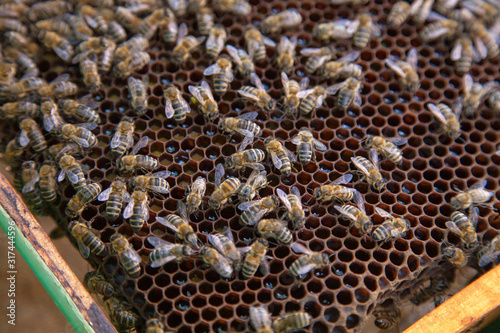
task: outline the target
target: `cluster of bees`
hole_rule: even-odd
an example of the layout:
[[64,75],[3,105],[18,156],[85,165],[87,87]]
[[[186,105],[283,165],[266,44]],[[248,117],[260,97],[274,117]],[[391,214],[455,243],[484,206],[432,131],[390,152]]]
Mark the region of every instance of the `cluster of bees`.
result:
[[[250,14],[251,6],[244,0],[214,0],[210,6],[203,0],[168,0],[168,6],[161,1],[51,1],[35,3],[27,0],[0,3],[0,29],[5,36],[0,55],[0,100],[6,101],[0,108],[2,118],[19,123],[18,135],[7,144],[4,156],[11,166],[20,170],[16,178],[16,186],[38,214],[46,213],[46,203],[55,203],[59,195],[58,184],[66,179],[77,192],[67,204],[65,212],[69,220],[68,231],[76,240],[83,257],[116,255],[130,277],[140,277],[142,260],[125,236],[118,233],[110,238],[110,249],[79,216],[93,200],[106,202],[106,217],[113,222],[122,213],[134,232],[140,231],[149,220],[149,195],[167,195],[170,191],[168,170],[158,171],[160,164],[155,158],[139,153],[150,142],[146,136],[134,143],[135,119],[144,116],[148,110],[147,79],[132,74],[150,63],[149,42],[157,33],[164,44],[173,46],[171,61],[180,65],[189,60],[192,52],[204,45],[206,56],[214,62],[203,70],[204,75],[212,79],[188,87],[192,100],[206,121],[228,135],[239,134],[243,139],[237,151],[216,167],[214,175],[215,189],[208,199],[208,206],[218,212],[237,198],[241,225],[254,226],[258,237],[248,246],[236,248],[231,231],[207,235],[209,244],[203,244],[191,225],[189,216],[198,212],[205,198],[207,179],[199,176],[191,185],[187,197],[177,203],[177,212],[155,220],[174,233],[181,242],[174,244],[157,237],[146,238],[154,248],[149,255],[151,267],[156,268],[174,260],[181,262],[195,255],[224,278],[229,279],[240,274],[244,279],[252,278],[260,267],[264,273],[268,271],[267,252],[270,241],[289,245],[299,256],[289,268],[290,274],[299,280],[312,271],[330,265],[330,254],[310,250],[293,239],[293,232],[305,226],[306,214],[298,187],[258,199],[259,190],[269,185],[264,163],[267,157],[283,176],[291,175],[297,162],[305,165],[315,160],[315,151],[324,152],[329,148],[305,128],[289,140],[297,146],[296,153],[287,149],[283,142],[271,137],[262,138],[262,128],[255,121],[259,112],[247,112],[235,117],[223,116],[213,95],[224,96],[237,73],[252,84],[240,87],[237,94],[260,110],[281,112],[285,118],[311,117],[329,95],[337,95],[336,106],[339,110],[361,105],[362,67],[354,63],[361,52],[353,51],[337,59],[333,46],[300,49],[300,54],[308,57],[305,67],[307,73],[342,81],[329,86],[319,85],[309,87],[309,78],[303,77],[299,82],[291,78],[295,64],[297,37],[279,36],[285,31],[296,29],[303,17],[293,8],[268,16],[258,27],[250,26],[244,33],[246,50],[227,44],[226,27],[215,23],[215,13],[229,13],[242,16]],[[409,19],[419,23],[430,21],[420,32],[424,42],[441,38],[453,45],[452,58],[463,77],[464,91],[451,107],[443,103],[426,105],[442,126],[440,130],[456,140],[460,137],[460,115],[471,116],[486,99],[492,108],[500,112],[500,92],[495,82],[483,84],[474,81],[469,72],[471,63],[499,55],[497,39],[500,34],[499,3],[483,1],[447,1],[419,0],[411,4],[401,1],[395,4],[387,18],[389,27],[398,27]],[[351,157],[356,170],[314,190],[311,198],[320,203],[334,201],[336,210],[356,228],[376,242],[385,242],[403,235],[411,226],[407,219],[392,215],[378,207],[374,211],[386,220],[374,229],[362,196],[356,189],[345,186],[357,175],[379,193],[386,183],[378,168],[380,155],[400,166],[404,158],[399,147],[407,142],[406,138],[370,136],[363,143],[370,155]],[[96,103],[92,98],[102,87],[101,74],[127,79],[132,116],[123,116],[110,142],[110,152],[116,159],[116,176],[107,190],[88,180],[78,158],[97,145],[98,140],[92,132],[101,122]],[[494,194],[485,189],[486,181],[482,180],[451,199],[452,214],[446,228],[459,237],[463,248],[449,244],[442,248],[443,257],[459,268],[467,265],[469,252],[478,248],[479,265],[483,267],[497,260],[500,249],[500,236],[479,248],[475,227],[478,217],[477,205],[484,205]],[[381,29],[368,12],[360,12],[353,20],[343,19],[316,25],[313,32],[315,38],[326,43],[336,39],[351,39],[355,48],[365,48],[370,39],[381,35]],[[125,302],[102,274],[90,271],[83,280],[89,291],[103,295],[105,306],[114,324],[122,330],[140,325],[142,318]],[[250,308],[250,321],[257,332],[287,332],[309,326],[313,317],[302,311],[289,313],[273,321],[265,306]],[[64,73],[48,83],[42,79],[37,64],[41,45],[69,64],[78,64],[84,85],[91,94],[75,99],[80,87],[69,81],[70,76]],[[256,66],[267,59],[267,47],[277,47],[275,62],[280,71],[284,94],[282,101],[273,100],[256,72]],[[390,57],[384,62],[399,78],[404,88],[411,92],[419,90],[418,52],[411,48],[405,60]],[[165,116],[182,125],[191,111],[190,104],[173,81],[164,86]],[[440,279],[414,293],[415,305],[438,294],[447,286]],[[379,311],[375,322],[379,328],[390,328],[395,320],[394,312]],[[177,22],[187,15],[196,15],[198,36],[190,35],[187,24]],[[145,326],[148,333],[164,331],[164,323],[157,318],[149,318]],[[253,170],[244,183],[239,177],[223,178],[226,170],[242,173],[248,168]],[[364,1],[336,0],[333,4],[362,5]],[[256,139],[263,141],[265,149],[248,148]],[[284,208],[281,218],[264,218]],[[36,156],[42,157],[43,163],[38,165]],[[278,44],[266,35],[279,38]]]

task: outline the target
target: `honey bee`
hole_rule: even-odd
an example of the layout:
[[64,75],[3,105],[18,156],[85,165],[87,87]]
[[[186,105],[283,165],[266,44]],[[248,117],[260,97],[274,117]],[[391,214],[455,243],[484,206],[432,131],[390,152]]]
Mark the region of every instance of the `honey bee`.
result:
[[373,226],[371,219],[367,216],[365,211],[364,202],[356,202],[358,207],[351,205],[343,205],[341,206],[335,205],[334,208],[341,213],[344,218],[348,219],[351,223],[351,227],[353,226],[358,229],[360,229],[363,234],[369,234]]
[[304,254],[294,261],[289,268],[291,275],[295,277],[300,278],[315,269],[319,269],[329,264],[329,257],[326,253],[314,252],[310,250],[303,245],[295,242],[291,244],[291,248],[295,253],[300,254]]
[[203,262],[211,267],[220,275],[225,278],[231,278],[233,275],[233,268],[231,265],[230,261],[215,249],[205,244],[201,249],[199,253],[200,257]]
[[472,76],[468,74],[466,74],[463,81],[464,83],[464,89],[463,94],[460,98],[459,103],[463,108],[464,113],[466,117],[472,116],[477,110],[479,106],[487,95],[493,88],[497,86],[497,82],[489,82],[484,85],[478,83],[474,83]]
[[181,23],[178,28],[177,43],[173,50],[174,59],[177,63],[181,63],[186,61],[189,57],[192,51],[204,42],[206,37],[199,37],[197,38],[191,35],[188,35],[188,28],[185,23]]
[[59,161],[59,167],[62,169],[58,176],[58,182],[63,181],[66,176],[76,191],[87,185],[87,181],[83,173],[83,170],[81,166],[72,155],[63,155]]
[[177,87],[172,84],[168,84],[164,89],[165,107],[165,113],[167,118],[171,118],[174,117],[174,119],[178,124],[182,124],[186,121],[186,116],[191,110],[189,105],[183,97],[181,93]]
[[351,64],[359,57],[359,51],[353,51],[335,61],[330,61],[325,64],[322,70],[322,75],[329,78],[341,78],[354,77],[358,79],[362,76],[362,66],[355,64]]
[[280,189],[277,189],[277,193],[279,198],[284,205],[287,210],[283,216],[283,217],[291,221],[294,229],[298,229],[304,226],[305,222],[305,211],[302,206],[300,190],[295,186],[290,190],[290,194],[286,195],[285,192]]
[[488,102],[490,106],[497,114],[500,113],[500,90],[495,90],[491,92],[488,97]]
[[113,10],[109,9],[101,9],[101,15],[106,19],[108,26],[107,32],[106,32],[105,36],[117,43],[121,42],[127,39],[127,33],[124,27],[120,24],[114,19],[115,15]]
[[147,237],[149,243],[153,245],[155,249],[150,253],[149,258],[151,263],[151,267],[155,268],[160,267],[169,262],[173,260],[180,262],[195,254],[195,252],[190,246],[186,245],[175,244],[168,242],[156,237]]
[[492,241],[481,248],[477,254],[478,259],[478,263],[480,267],[484,267],[493,262],[497,262],[498,256],[500,253],[500,236],[497,235],[496,237],[492,239]]
[[255,331],[259,333],[273,333],[272,322],[271,316],[266,306],[261,304],[259,307],[250,307],[250,322]]
[[378,165],[378,152],[374,149],[370,149],[369,156],[369,160],[363,157],[358,156],[356,157],[351,157],[351,160],[358,169],[362,179],[366,180],[368,184],[374,188],[375,190],[380,191],[386,185],[386,180],[382,176],[379,170]]
[[22,159],[24,154],[24,149],[20,146],[18,136],[7,143],[3,156],[9,165],[9,166],[14,167],[18,167],[19,163]]
[[460,23],[454,20],[449,19],[434,12],[431,12],[427,18],[433,22],[428,24],[421,30],[419,34],[422,41],[426,42],[434,40],[443,37],[446,39],[453,39],[462,29]]
[[457,40],[453,49],[452,49],[450,57],[455,63],[458,74],[464,74],[469,72],[473,58],[475,62],[480,62],[479,56],[476,52],[472,45],[472,41],[469,37],[463,36]]
[[40,193],[43,199],[47,202],[54,202],[57,197],[56,187],[57,189],[57,180],[56,182],[57,171],[55,167],[52,163],[47,162],[42,165],[39,171],[40,182],[39,180]]
[[83,283],[87,290],[91,293],[99,294],[105,296],[112,296],[115,292],[113,285],[106,280],[104,276],[100,274],[96,271],[89,271],[84,277]]
[[200,176],[193,182],[189,190],[189,193],[186,199],[187,213],[191,214],[195,213],[199,208],[202,203],[202,200],[206,190],[206,179]]
[[116,177],[111,184],[109,188],[101,192],[98,197],[98,201],[106,201],[106,213],[109,220],[114,221],[119,215],[122,209],[124,203],[129,203],[131,198],[127,190],[127,186],[124,179],[120,177]]
[[229,200],[231,196],[237,192],[241,185],[240,179],[234,177],[226,179],[225,181],[221,183],[222,178],[225,172],[224,168],[222,164],[218,164],[216,167],[214,181],[215,185],[215,189],[210,198],[208,203],[210,208],[217,209],[221,209]]
[[154,10],[151,14],[144,18],[138,28],[138,32],[142,34],[146,39],[150,40],[153,36],[157,30],[160,25],[162,20],[166,19],[166,12],[164,8],[159,8]]
[[102,189],[101,185],[97,183],[90,183],[82,186],[68,203],[65,212],[67,216],[71,218],[75,218],[79,216],[85,208],[87,204],[93,201],[97,198],[100,193]]
[[248,48],[248,53],[251,59],[257,62],[261,62],[266,60],[267,56],[266,51],[266,46],[275,47],[276,43],[272,40],[267,37],[263,36],[260,31],[255,28],[251,28],[245,32],[244,35],[245,42]]
[[90,27],[98,33],[102,35],[107,33],[108,29],[108,25],[107,21],[100,13],[100,12],[93,7],[88,5],[84,5],[79,8],[80,14],[85,20],[89,27]]
[[149,139],[148,137],[142,137],[136,144],[128,155],[121,156],[117,161],[118,170],[124,173],[130,173],[142,169],[146,171],[151,171],[156,170],[159,166],[159,162],[151,156],[141,155],[136,155],[139,150],[147,146]]
[[84,84],[92,93],[96,93],[102,86],[101,78],[98,72],[98,67],[95,59],[86,58],[86,59],[80,62],[80,69],[83,79]]
[[22,164],[21,171],[20,179],[21,183],[18,185],[22,185],[21,192],[26,199],[33,204],[34,209],[38,212],[43,213],[44,203],[39,190],[36,186],[40,179],[39,173],[36,168],[36,165],[34,161],[27,161]]
[[223,12],[227,12],[242,16],[250,15],[251,9],[251,5],[245,0],[213,0],[213,4],[216,10]]
[[309,57],[306,62],[305,68],[308,73],[313,73],[324,65],[328,61],[335,57],[334,49],[331,47],[323,47],[319,48],[305,48],[300,51],[301,54]]
[[206,121],[210,121],[212,122],[219,117],[219,112],[218,105],[215,101],[210,87],[208,83],[204,80],[201,82],[201,86],[195,86],[189,85],[188,88],[190,92],[199,104],[199,108],[200,108],[203,114]]
[[237,117],[226,117],[222,119],[219,123],[219,130],[229,133],[230,137],[235,131],[243,136],[248,136],[253,137],[261,135],[262,130],[259,126],[251,121],[257,117],[258,113],[254,111],[254,112],[245,113]]
[[405,23],[409,15],[410,11],[410,5],[408,2],[404,1],[398,1],[393,5],[389,14],[387,18],[387,22],[390,27],[396,28],[400,27],[403,23]]
[[21,17],[26,16],[30,8],[30,7],[22,3],[9,2],[5,2],[5,3],[0,4],[0,12],[2,17],[8,17],[17,18]]
[[300,130],[298,134],[292,137],[291,142],[296,145],[297,145],[297,149],[298,159],[303,165],[307,164],[311,161],[311,157],[316,160],[315,154],[313,157],[313,149],[323,152],[327,150],[326,146],[318,140],[314,138],[312,133],[308,130]]
[[267,260],[266,255],[268,248],[268,243],[266,239],[262,238],[257,238],[253,243],[249,251],[247,252],[242,264],[242,268],[241,269],[243,277],[246,279],[250,278],[254,276],[259,266],[260,266],[262,271],[265,276],[269,270],[269,264]]
[[366,47],[371,37],[381,37],[381,32],[380,28],[377,24],[373,22],[371,14],[366,12],[363,12],[358,14],[356,18],[352,23],[352,30],[356,30],[353,34],[353,39],[355,47],[361,48]]
[[132,53],[137,52],[144,52],[148,48],[149,44],[148,40],[141,35],[138,34],[133,36],[133,37],[117,46],[114,53],[115,58],[120,61],[124,61],[131,56]]
[[115,297],[109,297],[104,300],[104,304],[106,311],[109,315],[114,326],[121,330],[128,330],[133,328],[140,324],[142,320],[140,316],[131,310],[131,306],[126,302],[122,301]]
[[446,247],[442,247],[442,257],[447,260],[454,266],[460,268],[464,267],[467,265],[468,261],[468,256],[460,249],[455,246],[444,246]]
[[38,37],[45,47],[54,51],[63,61],[68,62],[70,61],[74,54],[74,49],[68,40],[55,32],[42,30],[38,32]]
[[446,226],[451,232],[459,237],[461,241],[465,248],[470,249],[476,246],[478,241],[476,231],[476,227],[478,220],[479,215],[479,211],[477,207],[471,208],[470,217],[459,211],[454,211],[450,217],[451,221],[446,222]]
[[0,18],[0,31],[14,31],[22,34],[25,35],[28,33],[28,28],[24,25],[20,21],[16,19],[6,18]]
[[299,93],[302,91],[305,91],[305,89],[309,83],[309,79],[307,77],[302,79],[299,84],[296,80],[290,80],[285,72],[281,72],[281,77],[282,83],[285,91],[284,110],[284,115],[290,117],[296,118],[297,117],[301,100]]
[[435,299],[439,297],[445,290],[449,289],[451,281],[449,281],[449,278],[443,276],[436,278],[433,277],[425,281],[419,286],[414,289],[413,296],[409,299],[413,304],[418,305],[422,304],[433,298]]
[[0,87],[4,87],[12,85],[14,82],[17,71],[16,65],[12,62],[8,61],[3,61],[3,59],[0,63]]
[[210,31],[206,43],[206,50],[208,59],[213,59],[217,57],[224,48],[225,41],[227,40],[227,34],[223,26],[219,25],[215,25]]
[[172,214],[168,214],[165,218],[157,216],[156,221],[162,224],[171,230],[175,232],[177,237],[183,241],[187,242],[195,248],[198,249],[199,247],[198,243],[199,243],[198,237],[189,223],[186,205],[180,201],[179,201],[177,205],[177,210],[180,215]]
[[115,156],[121,156],[133,145],[134,141],[133,136],[135,128],[134,121],[133,119],[128,117],[124,117],[120,122],[117,127],[117,129],[110,143],[111,153]]
[[[32,78],[36,78],[39,74],[39,70],[37,65],[35,61],[26,54],[19,50],[24,50],[25,46],[12,46],[14,47],[9,47],[4,50],[5,56],[14,62],[19,66],[18,70],[23,73],[24,73],[21,79]],[[1,72],[0,81],[0,85],[10,85],[14,83],[13,80],[16,73],[15,64],[8,62],[2,62],[0,66],[0,74]]]
[[83,96],[80,100],[64,99],[60,99],[58,105],[61,111],[67,116],[73,118],[78,122],[89,123],[94,123],[98,124],[102,122],[98,113],[95,109],[99,106],[99,103],[91,100],[92,96],[91,94]]
[[442,126],[440,130],[444,132],[454,140],[459,139],[461,132],[459,118],[461,113],[461,109],[458,103],[455,104],[453,110],[450,107],[443,103],[439,103],[437,106],[431,103],[427,105],[431,112],[441,124]]
[[[473,21],[469,28],[469,33],[474,42],[476,48],[482,59],[487,58],[494,58],[500,54],[500,50],[496,40],[496,35],[498,35],[498,25],[490,30],[488,30],[482,22],[477,20]],[[493,31],[495,27],[497,31]]]
[[208,235],[208,240],[211,245],[220,252],[223,256],[231,261],[234,267],[238,266],[241,259],[242,253],[247,252],[251,247],[246,248],[242,248],[238,249],[234,243],[234,239],[230,230],[227,230],[225,234],[218,233],[214,234]]
[[263,237],[267,239],[273,238],[284,244],[288,244],[292,241],[293,237],[291,232],[287,226],[287,222],[281,219],[263,219],[258,221],[256,225],[256,229],[258,234]]
[[262,22],[260,26],[261,29],[264,34],[276,34],[280,32],[285,29],[288,29],[296,27],[302,23],[302,18],[299,12],[295,9],[288,9],[273,15],[269,16],[265,18]]
[[346,110],[353,103],[358,107],[362,104],[362,99],[360,95],[360,91],[362,87],[361,81],[353,77],[351,77],[343,82],[331,86],[326,89],[326,93],[334,95],[338,92],[337,107],[341,110]]
[[8,99],[14,99],[18,100],[24,98],[29,94],[39,90],[44,87],[46,83],[43,79],[35,77],[28,77],[30,78],[25,78],[11,85],[0,87],[0,97],[5,97]]
[[225,165],[226,169],[234,169],[238,170],[243,169],[243,171],[247,167],[258,170],[265,170],[264,166],[260,163],[265,159],[265,154],[263,150],[257,149],[250,149],[244,150],[247,146],[254,138],[250,136],[246,136],[240,146],[237,152],[226,158]]
[[419,1],[414,1],[411,5],[408,12],[409,14],[415,22],[420,24],[424,23],[429,15],[429,14],[434,3],[434,0],[417,0]]
[[41,2],[31,5],[30,9],[27,14],[27,18],[32,22],[36,22],[36,21],[56,16],[72,11],[73,7],[71,3],[64,1],[49,1],[45,2]]
[[400,165],[402,162],[402,153],[398,146],[406,144],[407,140],[406,138],[398,137],[387,139],[380,136],[373,136],[369,135],[364,143],[364,146],[370,149],[372,148],[378,151],[377,152],[396,164]]
[[168,183],[165,179],[170,176],[170,171],[160,171],[149,175],[145,175],[137,176],[132,179],[131,183],[134,188],[141,188],[156,193],[164,194],[168,194],[170,187]]
[[146,76],[141,80],[135,78],[130,76],[127,81],[129,90],[131,97],[131,105],[136,115],[142,116],[148,110],[147,89],[148,80]]
[[118,233],[113,235],[110,239],[112,248],[118,255],[120,263],[131,277],[139,277],[141,270],[140,264],[142,260],[138,253],[137,253],[133,247],[123,235]]
[[172,44],[176,42],[178,33],[178,28],[176,18],[174,14],[171,9],[167,8],[166,11],[166,16],[159,22],[159,26],[160,36],[163,41],[168,44]]
[[19,125],[20,131],[19,140],[19,144],[22,148],[30,144],[32,148],[35,152],[41,152],[47,149],[47,143],[43,134],[37,123],[33,119],[29,118],[25,118]]
[[408,53],[406,61],[399,60],[395,61],[391,58],[385,60],[386,65],[398,75],[404,87],[411,92],[415,92],[420,87],[419,78],[417,71],[417,50],[413,47]]
[[299,330],[308,326],[311,324],[312,318],[307,312],[301,311],[296,312],[288,313],[281,317],[277,319],[273,322],[273,326],[274,332],[279,333],[284,333]]
[[289,73],[293,70],[295,53],[295,49],[297,44],[297,39],[294,35],[290,39],[286,36],[282,36],[279,43],[277,47],[278,55],[277,64],[278,68],[284,72]]
[[321,203],[334,199],[342,202],[349,201],[354,199],[361,194],[353,188],[348,188],[341,185],[349,183],[352,180],[353,176],[352,174],[347,174],[338,178],[329,185],[324,185],[320,187],[315,188],[313,194],[313,198]]
[[71,38],[73,33],[78,40],[84,40],[89,38],[93,36],[93,32],[79,15],[74,15],[66,13],[61,17],[64,19],[56,18],[51,18],[35,22],[35,26],[38,30],[42,30],[51,31],[57,33],[57,34],[66,38]]
[[252,60],[246,51],[242,49],[237,49],[231,45],[226,45],[226,49],[236,65],[238,72],[242,75],[249,78],[251,74],[255,72],[255,66]]
[[330,39],[348,39],[352,37],[355,30],[352,29],[353,25],[351,20],[341,19],[330,22],[317,24],[314,28],[313,33],[313,37],[321,41],[327,41]]
[[375,209],[376,213],[381,216],[386,218],[386,221],[380,225],[377,229],[374,230],[371,236],[373,240],[386,242],[391,238],[399,237],[407,231],[411,226],[409,221],[403,218],[396,218],[394,217],[386,211],[376,206]]
[[213,11],[209,8],[208,7],[204,7],[202,8],[196,12],[196,19],[198,28],[198,32],[200,36],[208,36],[209,33],[214,25],[214,15]]
[[285,176],[290,175],[292,168],[292,162],[296,162],[297,159],[293,152],[290,151],[282,145],[282,143],[275,139],[271,138],[267,138],[264,142],[267,151],[270,156],[273,163],[276,168],[280,170],[281,173]]
[[[80,15],[74,15],[67,13],[63,17],[68,23],[72,29],[76,38],[81,41],[85,41],[92,38],[94,34],[94,32],[88,25],[84,18]],[[70,35],[61,35],[67,37]],[[58,31],[53,31],[56,32]]]
[[129,223],[132,229],[137,232],[142,228],[145,222],[149,220],[149,198],[145,188],[135,188],[132,194],[129,202],[125,208],[123,214],[123,219],[130,219]]
[[145,333],[166,333],[164,323],[162,322],[157,318],[151,318],[146,321],[146,329]]
[[30,102],[25,101],[19,102],[6,103],[0,106],[0,117],[5,119],[20,120],[26,117],[35,118],[39,117],[41,113],[40,110],[40,105]]
[[50,146],[48,149],[48,154],[51,159],[56,161],[59,162],[65,155],[78,156],[82,156],[82,152],[83,152],[80,146],[75,143],[58,143],[60,144],[55,144]]
[[[19,50],[23,50],[30,60],[30,58],[35,58],[38,56],[39,48],[38,43],[32,42],[29,38],[22,34],[18,32],[13,31],[9,31],[4,34],[6,39],[14,49]],[[21,51],[20,54],[24,54]],[[36,63],[34,66],[36,67]]]
[[168,0],[168,4],[169,6],[175,14],[175,16],[180,17],[184,16],[186,14],[187,10],[187,1],[185,0]]
[[58,131],[58,135],[63,139],[69,141],[73,141],[83,148],[91,148],[97,145],[97,137],[89,130],[95,129],[98,124],[92,123],[83,123],[78,125],[70,124],[65,124],[60,127]]
[[150,63],[151,59],[149,53],[145,52],[132,52],[129,56],[115,65],[115,74],[121,78],[125,78],[131,75],[132,72],[140,70]]
[[239,222],[243,225],[254,225],[262,219],[269,212],[277,210],[279,206],[279,201],[276,196],[272,195],[273,196],[268,196],[258,200],[251,201],[240,203],[237,208],[244,212],[240,216]]
[[127,8],[120,6],[116,6],[115,11],[115,20],[121,25],[128,30],[132,32],[137,33],[138,29],[142,22],[143,21],[130,10]]
[[243,202],[253,200],[257,193],[259,189],[264,188],[267,184],[266,171],[261,171],[254,169],[248,178],[245,184],[241,186],[238,192],[238,201]]
[[75,95],[77,93],[78,87],[77,85],[69,81],[70,76],[66,73],[67,74],[62,74],[57,77],[48,84],[38,89],[38,93],[41,97],[50,98],[55,99],[53,98],[58,98],[67,97],[71,95]]
[[399,327],[398,323],[401,316],[401,310],[395,305],[397,304],[392,303],[391,306],[387,307],[376,308],[372,313],[375,318],[374,325],[382,330],[388,330],[394,327]]
[[234,77],[232,70],[232,64],[228,59],[224,57],[220,57],[214,64],[206,68],[203,73],[205,76],[213,75],[214,90],[217,94],[221,96],[225,94],[229,86],[230,82],[232,82]]
[[76,239],[80,253],[81,253],[82,257],[87,258],[90,256],[90,252],[97,256],[104,257],[108,255],[108,251],[104,243],[95,235],[93,230],[89,228],[86,224],[75,221],[72,221],[68,226],[68,230],[71,235]]
[[497,17],[499,13],[499,8],[492,4],[494,2],[489,3],[486,1],[463,1],[463,7],[476,15],[484,22],[489,25],[493,23]]
[[484,189],[487,183],[488,182],[484,179],[477,182],[473,185],[466,191],[461,191],[455,188],[455,190],[461,192],[451,199],[450,203],[452,210],[465,210],[472,206],[474,206],[478,204],[482,204],[490,200],[493,196],[495,192],[488,191]]

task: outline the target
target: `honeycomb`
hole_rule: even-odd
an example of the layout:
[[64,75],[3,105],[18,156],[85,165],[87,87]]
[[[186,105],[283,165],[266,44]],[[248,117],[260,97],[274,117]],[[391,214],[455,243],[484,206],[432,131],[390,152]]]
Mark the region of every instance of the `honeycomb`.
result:
[[[438,125],[424,105],[428,103],[452,103],[463,90],[462,78],[456,74],[448,45],[437,42],[423,44],[417,36],[423,25],[404,24],[401,28],[388,28],[385,24],[389,12],[395,1],[371,0],[364,6],[332,5],[327,1],[295,0],[250,0],[252,14],[242,17],[220,13],[217,20],[228,30],[228,43],[244,49],[243,33],[248,26],[258,24],[268,15],[294,7],[302,14],[303,23],[285,34],[298,36],[299,48],[324,46],[311,37],[315,24],[341,18],[353,19],[359,11],[369,11],[382,27],[382,37],[371,39],[368,46],[362,49],[357,63],[363,67],[362,105],[342,112],[336,108],[336,98],[330,95],[312,117],[283,118],[279,111],[267,113],[240,99],[236,91],[248,82],[237,74],[228,91],[218,102],[222,116],[235,116],[244,111],[258,111],[257,123],[263,128],[262,137],[272,136],[282,141],[289,150],[296,151],[289,139],[303,128],[309,128],[329,149],[324,153],[315,151],[317,162],[305,165],[295,164],[296,172],[285,178],[267,162],[268,186],[260,190],[260,197],[274,194],[277,187],[288,193],[291,186],[297,186],[303,195],[302,201],[309,211],[304,228],[294,233],[294,240],[306,244],[309,249],[334,254],[331,264],[298,281],[291,277],[287,269],[298,256],[285,245],[270,245],[270,273],[264,276],[259,272],[251,279],[224,279],[197,259],[169,263],[160,268],[150,268],[147,257],[153,248],[145,238],[157,236],[174,243],[176,237],[154,219],[175,212],[177,203],[185,198],[188,186],[199,176],[208,177],[206,199],[213,192],[214,167],[235,152],[242,138],[238,134],[230,138],[211,124],[207,124],[200,113],[192,110],[184,124],[178,125],[164,114],[163,85],[172,81],[188,97],[188,85],[198,85],[204,79],[203,70],[211,64],[205,57],[203,47],[194,51],[191,58],[180,67],[171,61],[171,50],[155,35],[150,44],[151,63],[135,74],[149,78],[149,111],[135,122],[137,137],[146,136],[153,140],[140,152],[157,158],[163,168],[173,173],[167,180],[172,190],[167,197],[151,196],[149,222],[137,233],[121,218],[109,222],[105,215],[105,203],[95,201],[82,212],[82,219],[98,232],[101,239],[109,246],[110,237],[116,233],[124,234],[143,259],[141,275],[133,279],[126,273],[115,255],[101,259],[92,257],[91,264],[102,271],[143,318],[161,316],[169,330],[180,332],[246,332],[250,330],[249,311],[251,306],[266,305],[274,318],[286,312],[304,310],[314,318],[307,330],[314,332],[351,332],[360,329],[375,307],[390,298],[407,296],[413,283],[445,269],[437,265],[441,259],[440,247],[443,242],[460,245],[459,239],[447,231],[445,224],[452,212],[448,201],[456,194],[454,187],[464,189],[481,179],[488,179],[487,189],[495,192],[495,200],[499,199],[500,156],[494,154],[500,141],[500,120],[488,106],[483,105],[473,118],[461,120],[462,136],[456,141],[437,133]],[[404,136],[409,142],[402,148],[403,163],[398,166],[385,159],[380,164],[381,174],[389,181],[381,193],[373,192],[364,181],[353,185],[363,196],[376,228],[384,220],[373,212],[376,206],[409,220],[412,227],[403,236],[380,246],[339,218],[332,204],[320,204],[311,199],[313,189],[334,180],[353,169],[351,156],[369,156],[360,143],[369,135]],[[109,146],[115,128],[124,115],[131,114],[126,80],[103,74],[103,88],[96,94],[102,123],[94,132],[100,142],[79,161],[88,168],[88,179],[108,188],[116,173]],[[253,228],[239,225],[239,211],[235,205],[227,205],[218,213],[206,206],[195,216],[191,215],[191,224],[204,244],[208,234],[230,228],[237,246],[246,246],[255,238]],[[405,91],[391,70],[385,67],[384,60],[391,55],[403,58],[411,47],[417,48],[421,87],[414,95]],[[256,71],[272,97],[278,100],[283,96],[280,74],[273,62],[275,51],[268,47],[268,61],[257,65]],[[65,64],[51,54],[47,54],[38,64],[42,77],[49,82],[62,73],[70,73],[72,82],[82,82],[78,66]],[[487,242],[497,235],[500,221],[491,209],[481,206],[477,230],[480,241]],[[498,69],[500,58],[496,57],[471,66],[470,74],[479,82],[500,81]],[[63,181],[61,205],[52,212],[62,228],[67,226],[64,210],[68,201],[76,192]],[[297,52],[293,78],[304,76],[306,58]],[[338,56],[353,50],[352,40],[333,41]],[[5,143],[14,136],[11,125],[4,122],[2,139]],[[196,34],[194,17],[188,16],[177,22],[186,22],[192,34]],[[336,83],[309,74],[311,85]],[[257,140],[253,147],[263,149],[263,140]],[[87,94],[86,89],[80,88],[77,98]]]

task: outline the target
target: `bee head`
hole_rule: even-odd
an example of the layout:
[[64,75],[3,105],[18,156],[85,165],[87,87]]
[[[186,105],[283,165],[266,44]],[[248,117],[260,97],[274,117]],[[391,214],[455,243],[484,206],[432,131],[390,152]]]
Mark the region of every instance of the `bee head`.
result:
[[462,206],[462,204],[460,200],[459,196],[458,196],[451,198],[450,203],[451,209],[455,211],[460,209]]
[[65,212],[68,217],[72,218],[76,218],[77,216],[77,212],[72,209],[71,210],[68,206],[68,208],[66,208]]

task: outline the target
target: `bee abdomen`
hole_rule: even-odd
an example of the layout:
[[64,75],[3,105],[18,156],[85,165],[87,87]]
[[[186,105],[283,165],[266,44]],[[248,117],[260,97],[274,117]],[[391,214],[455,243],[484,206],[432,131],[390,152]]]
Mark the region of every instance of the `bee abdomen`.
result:
[[213,78],[214,80],[214,91],[219,95],[223,95],[227,90],[229,83],[228,81],[225,73],[216,73]]
[[310,95],[301,101],[299,108],[301,113],[306,114],[310,113],[314,108],[315,102],[314,98]]
[[300,143],[297,149],[298,153],[299,161],[304,164],[306,164],[310,162],[312,157],[312,148],[310,144],[308,143]]
[[244,278],[249,278],[253,277],[258,268],[259,264],[259,259],[254,256],[250,254],[245,258],[245,260],[242,269],[242,274]]
[[106,256],[108,253],[107,249],[102,241],[94,235],[89,233],[86,233],[86,234],[82,236],[82,243],[88,247],[92,253],[93,253],[97,256]]

